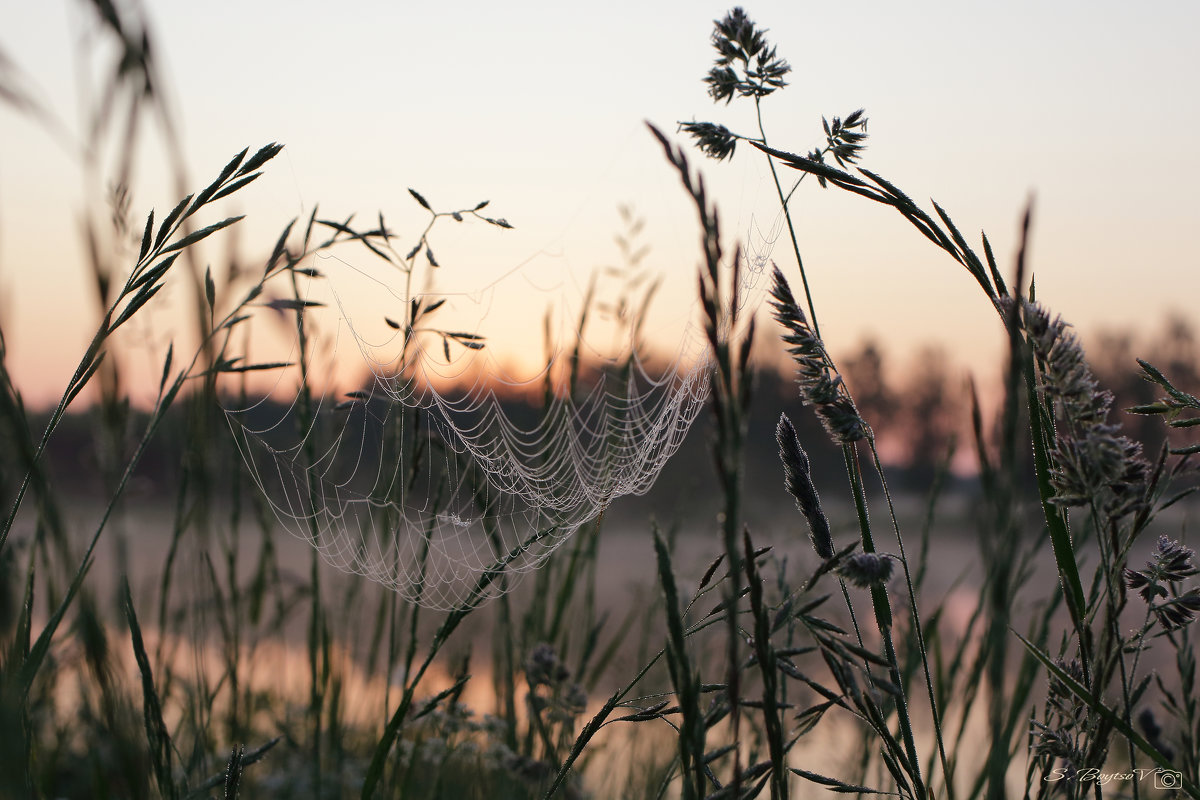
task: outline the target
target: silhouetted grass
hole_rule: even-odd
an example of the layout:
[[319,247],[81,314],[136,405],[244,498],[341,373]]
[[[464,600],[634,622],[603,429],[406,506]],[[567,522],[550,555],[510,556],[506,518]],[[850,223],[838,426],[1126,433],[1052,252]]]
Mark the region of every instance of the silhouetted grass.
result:
[[[260,269],[218,277],[189,260],[197,245],[241,219],[210,217],[213,205],[254,181],[282,146],[238,153],[205,187],[131,229],[125,184],[136,151],[129,132],[155,115],[172,143],[172,117],[155,90],[159,76],[135,15],[96,0],[96,25],[128,56],[110,84],[135,99],[130,121],[120,127],[97,101],[93,134],[131,142],[113,166],[85,157],[86,168],[117,179],[107,208],[88,209],[89,269],[101,302],[100,324],[40,433],[7,370],[0,336],[0,419],[6,444],[0,490],[8,508],[0,527],[0,793],[7,797],[579,797],[602,791],[625,797],[788,798],[816,792],[958,798],[1009,797],[1024,776],[1024,796],[1200,796],[1200,708],[1192,624],[1200,610],[1193,551],[1162,532],[1156,515],[1190,493],[1190,458],[1200,446],[1166,446],[1150,458],[1122,434],[1070,328],[1034,299],[1025,256],[1032,214],[1026,213],[1011,282],[1005,280],[986,237],[976,253],[940,206],[929,214],[886,179],[864,168],[867,114],[823,120],[824,144],[803,157],[768,145],[762,100],[783,88],[791,68],[740,8],[717,21],[712,41],[719,55],[706,81],[714,101],[748,100],[756,106],[757,136],[744,136],[708,121],[683,124],[705,154],[724,161],[746,142],[768,160],[804,292],[803,310],[777,267],[770,306],[797,369],[799,395],[829,439],[816,442],[786,415],[778,417],[779,497],[793,500],[814,552],[802,565],[755,545],[744,482],[755,375],[749,358],[756,320],[742,301],[741,250],[723,248],[716,203],[681,148],[651,128],[697,210],[701,242],[699,300],[711,356],[712,456],[720,516],[686,542],[706,553],[710,566],[689,593],[679,567],[680,536],[651,525],[657,575],[654,598],[618,621],[601,614],[597,588],[604,517],[586,526],[519,591],[508,593],[509,565],[556,530],[538,527],[507,548],[495,527],[495,501],[479,464],[457,461],[497,554],[465,601],[436,613],[372,583],[325,573],[314,547],[301,574],[290,573],[275,542],[279,531],[220,418],[217,383],[248,398],[247,373],[293,367],[301,379],[292,420],[304,434],[303,465],[320,459],[312,370],[312,254],[351,242],[401,270],[409,293],[420,269],[439,267],[428,233],[443,218],[510,225],[481,214],[486,202],[444,213],[410,190],[431,218],[406,256],[394,252],[384,219],[369,229],[311,214],[287,224]],[[823,340],[789,205],[800,180],[785,191],[786,169],[893,208],[974,278],[1009,340],[1002,403],[995,422],[986,420],[972,390],[972,439],[980,469],[976,531],[980,573],[964,630],[950,630],[950,599],[929,597],[927,578],[942,556],[932,535],[952,453],[936,472],[913,554],[870,427]],[[153,511],[128,501],[131,480],[151,442],[163,439],[179,451],[166,551],[157,580],[137,586],[118,557],[118,590],[106,601],[92,572],[97,547],[124,515],[123,548],[137,548],[135,519]],[[154,406],[135,414],[111,353],[118,331],[156,305],[179,264],[189,264],[197,299],[194,352],[166,351]],[[105,494],[96,521],[81,532],[48,464],[48,451],[84,390],[99,385],[94,427]],[[294,364],[244,362],[234,341],[273,284],[284,286],[266,305],[290,318],[298,345]],[[396,502],[433,458],[454,459],[418,408],[397,413],[383,434],[400,454]],[[1200,401],[1144,360],[1141,371],[1162,397],[1132,409],[1182,432],[1197,424]],[[484,348],[481,336],[428,327],[442,300],[420,298],[389,324],[410,348],[416,335],[436,336],[444,352]],[[809,452],[820,446],[840,451],[845,474],[841,503],[823,503]],[[56,125],[33,99],[0,84],[0,97],[48,126]],[[490,675],[493,708],[470,708],[464,699],[481,669]],[[491,658],[476,658],[463,628],[487,618]],[[635,340],[653,287],[635,299],[632,276],[626,286]],[[136,253],[122,266],[122,248],[102,232],[106,213],[118,238],[132,231]],[[416,558],[415,599],[425,599],[429,537]],[[568,362],[567,393],[586,377],[578,341]],[[1142,569],[1130,558],[1153,530],[1158,542]],[[636,227],[626,214],[629,273],[637,271]],[[817,760],[815,747],[832,737],[844,758]],[[1057,586],[1037,586],[1037,564],[1053,565]],[[303,649],[294,659],[277,646],[300,632]],[[611,747],[631,742],[632,763],[619,766]],[[302,663],[303,681],[285,683],[291,659]],[[580,342],[593,302],[590,292],[575,334]],[[871,517],[872,508],[886,509],[889,537]],[[382,502],[376,512],[385,531],[392,511]],[[1133,775],[1102,785],[1099,773]]]

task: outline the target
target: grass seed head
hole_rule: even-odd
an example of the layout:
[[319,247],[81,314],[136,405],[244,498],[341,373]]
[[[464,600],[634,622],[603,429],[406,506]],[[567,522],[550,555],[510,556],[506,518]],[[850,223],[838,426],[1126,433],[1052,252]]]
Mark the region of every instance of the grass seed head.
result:
[[1025,302],[1024,307],[1024,326],[1041,374],[1041,390],[1055,408],[1055,442],[1051,452],[1051,484],[1055,491],[1054,503],[1063,506],[1086,506],[1096,500],[1107,515],[1115,519],[1126,516],[1145,506],[1149,466],[1143,457],[1141,445],[1119,434],[1120,427],[1107,421],[1113,398],[1110,392],[1099,390],[1097,382],[1085,359],[1083,349],[1069,325],[1036,302]]
[[824,559],[833,558],[834,550],[828,520],[821,507],[819,496],[811,479],[810,462],[798,439],[795,429],[786,414],[781,414],[776,430],[776,435],[780,457],[784,467],[785,486],[809,524],[811,541],[817,554]]
[[797,305],[785,278],[777,267],[774,271],[771,304],[776,320],[787,330],[782,340],[789,345],[788,352],[796,363],[801,397],[805,405],[812,405],[823,426],[836,444],[843,445],[872,437],[871,429],[861,417],[841,377],[836,372],[821,340],[814,332],[802,310]]
[[857,553],[847,558],[838,569],[838,574],[853,585],[863,588],[886,584],[893,574],[894,562],[890,556],[876,553]]

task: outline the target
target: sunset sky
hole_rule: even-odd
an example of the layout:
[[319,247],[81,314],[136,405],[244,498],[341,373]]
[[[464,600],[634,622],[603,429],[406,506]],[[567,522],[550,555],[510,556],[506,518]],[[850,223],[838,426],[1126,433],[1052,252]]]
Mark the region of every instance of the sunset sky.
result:
[[[201,187],[239,150],[279,140],[287,147],[257,183],[230,203],[228,211],[248,214],[235,241],[247,261],[266,256],[284,224],[318,204],[331,217],[386,215],[404,250],[425,221],[406,189],[417,188],[439,209],[468,207],[485,198],[515,229],[441,222],[433,235],[442,267],[434,288],[451,296],[450,311],[491,340],[500,359],[541,356],[541,317],[552,304],[569,318],[594,266],[617,263],[618,205],[629,204],[645,222],[646,265],[665,275],[652,335],[669,344],[693,312],[699,237],[692,209],[643,122],[649,120],[673,135],[679,120],[713,121],[753,134],[752,103],[714,106],[701,81],[712,64],[711,23],[730,7],[709,2],[516,3],[321,2],[211,2],[144,2],[178,124],[192,189]],[[764,101],[764,120],[772,146],[803,153],[823,143],[821,119],[866,108],[871,136],[863,162],[927,207],[934,197],[974,241],[985,228],[1007,270],[1022,208],[1036,194],[1032,263],[1040,298],[1087,334],[1110,326],[1152,326],[1169,310],[1184,312],[1197,325],[1200,153],[1192,141],[1200,127],[1199,5],[1193,2],[1093,2],[916,3],[863,2],[839,7],[768,1],[745,6],[793,68],[787,88]],[[902,357],[924,342],[938,342],[957,363],[992,373],[998,323],[975,283],[891,210],[805,182],[793,206],[824,334],[835,355],[871,335]],[[78,161],[65,143],[28,118],[0,105],[0,316],[14,377],[32,405],[57,399],[98,318],[79,235],[84,200]],[[81,80],[78,40],[92,25],[84,3],[7,1],[0,49],[26,76],[32,93],[80,138]],[[692,151],[721,209],[726,237],[776,261],[798,281],[764,159],[741,147],[732,161],[718,164]],[[135,221],[177,202],[154,134],[139,161],[131,207]],[[355,289],[357,270],[371,269],[370,254],[355,249],[321,265],[354,318],[371,293]],[[153,349],[186,335],[181,287],[151,316]],[[223,238],[204,253],[218,264],[229,244]]]

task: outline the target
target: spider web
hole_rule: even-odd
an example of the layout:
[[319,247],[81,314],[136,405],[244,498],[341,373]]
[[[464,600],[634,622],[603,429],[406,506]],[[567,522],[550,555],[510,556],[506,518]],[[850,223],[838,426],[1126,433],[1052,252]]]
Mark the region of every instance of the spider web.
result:
[[[280,376],[271,397],[290,396],[283,405],[269,398],[226,408],[228,423],[250,474],[283,528],[317,549],[325,562],[343,572],[364,576],[427,608],[446,609],[483,601],[512,589],[582,526],[593,522],[620,496],[646,493],[684,439],[707,399],[711,367],[706,338],[693,308],[676,343],[657,339],[651,356],[641,327],[652,293],[638,277],[609,304],[609,326],[593,322],[604,304],[588,291],[569,345],[556,345],[534,375],[513,378],[488,349],[461,345],[488,334],[488,291],[472,298],[484,314],[466,339],[448,339],[434,330],[408,336],[392,321],[381,335],[378,314],[362,312],[335,290],[336,334],[323,335],[315,310],[304,310],[305,348],[293,341],[290,362],[301,362],[311,388],[314,376],[329,374],[350,341],[370,373],[359,390],[314,394],[294,377]],[[754,295],[768,257],[764,251],[743,259],[741,297]],[[386,294],[405,302],[419,299],[427,307],[439,298],[387,287]],[[335,258],[327,266],[348,265]],[[289,380],[302,388],[288,391]]]

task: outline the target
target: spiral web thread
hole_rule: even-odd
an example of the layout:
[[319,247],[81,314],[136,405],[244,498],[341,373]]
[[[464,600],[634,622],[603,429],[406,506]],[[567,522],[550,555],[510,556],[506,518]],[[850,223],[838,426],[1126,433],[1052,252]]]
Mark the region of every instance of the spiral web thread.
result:
[[[707,401],[711,365],[703,331],[695,321],[688,324],[668,364],[651,365],[631,341],[619,356],[580,369],[572,391],[565,378],[580,350],[560,349],[534,379],[514,382],[501,378],[487,351],[466,350],[447,364],[441,350],[416,337],[391,358],[359,332],[343,304],[339,329],[347,331],[371,370],[370,388],[340,398],[295,396],[285,410],[265,401],[226,410],[230,427],[252,477],[269,502],[281,526],[317,549],[325,562],[339,570],[368,578],[427,608],[447,609],[493,597],[513,588],[577,530],[600,516],[616,497],[647,492]],[[755,292],[767,257],[756,254],[742,270],[745,297]],[[545,402],[536,414],[511,396],[539,390]],[[443,389],[449,367],[454,373],[451,388]],[[327,357],[337,358],[336,341]]]

